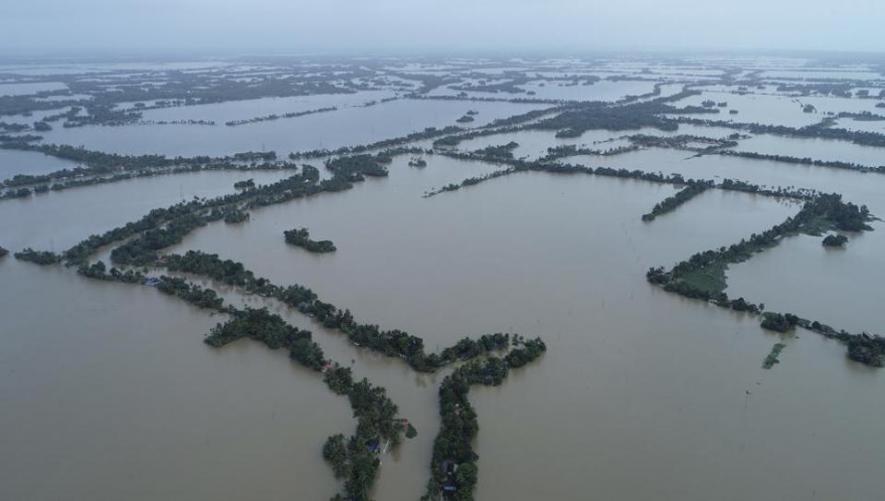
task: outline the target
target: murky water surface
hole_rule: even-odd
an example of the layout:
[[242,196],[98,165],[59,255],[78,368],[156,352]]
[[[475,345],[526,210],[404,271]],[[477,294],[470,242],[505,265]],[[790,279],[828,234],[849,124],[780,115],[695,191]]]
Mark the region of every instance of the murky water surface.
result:
[[[648,224],[639,217],[676,190],[672,186],[600,177],[520,173],[430,198],[421,197],[430,190],[502,167],[429,155],[427,168],[409,167],[409,156],[395,157],[388,177],[359,183],[351,190],[254,210],[247,225],[210,224],[193,232],[169,252],[199,249],[239,261],[278,284],[301,283],[362,321],[416,333],[432,351],[487,332],[515,332],[544,338],[550,350],[539,362],[513,372],[501,388],[475,388],[470,395],[480,416],[478,499],[632,499],[735,500],[879,499],[885,449],[876,438],[885,435],[881,372],[846,361],[844,347],[805,330],[785,339],[762,330],[754,318],[669,294],[645,282],[649,266],[669,266],[700,250],[727,245],[782,221],[800,209],[794,202],[712,190]],[[292,365],[286,356],[245,340],[216,351],[201,342],[208,329],[223,320],[145,287],[89,281],[64,268],[42,268],[6,257],[0,261],[0,408],[0,499],[326,499],[338,488],[320,453],[327,435],[352,432],[355,423],[346,400],[330,393],[317,375]],[[403,99],[364,108],[357,105],[393,94],[379,89],[354,94],[245,101],[150,111],[146,120],[228,120],[338,105],[335,112],[235,127],[156,125],[56,127],[45,140],[114,152],[219,155],[251,150],[297,151],[365,143],[453,123],[468,110],[477,110],[475,126],[540,107],[526,104]],[[825,250],[817,237],[796,237],[729,270],[729,293],[852,330],[880,331],[885,226],[877,222],[873,233],[852,235],[845,250]],[[184,199],[232,193],[235,181],[273,182],[286,173],[209,172],[148,178],[0,202],[0,245],[15,251],[28,247],[60,251],[83,239]],[[420,434],[384,460],[375,494],[378,500],[414,500],[422,495],[438,423],[436,393],[444,374],[418,375],[401,362],[367,352],[287,307],[198,279],[236,305],[267,306],[301,328],[310,329],[326,354],[386,389]],[[833,169],[648,148],[612,157],[578,156],[565,161],[710,179],[734,178],[761,184],[833,190],[885,217],[885,176]],[[845,143],[759,135],[740,141],[739,150],[883,165],[882,150]],[[713,98],[741,111],[734,120],[801,126],[821,120],[787,96],[737,95],[714,89],[679,104]],[[600,150],[625,144],[622,132],[599,130],[575,139],[556,139],[553,131],[524,131],[461,142],[464,152],[516,141],[515,157],[538,158],[550,147],[570,143]],[[0,149],[0,177],[48,172],[76,164],[33,153]],[[651,83],[634,81],[573,87],[543,86],[556,99],[591,98],[611,84],[606,99],[649,91]],[[302,226],[339,248],[333,255],[313,255],[284,243],[283,231]],[[669,80],[718,77],[722,70],[660,65],[652,72]],[[820,110],[855,111],[875,104],[867,100],[809,98]],[[683,126],[675,133],[642,128],[641,133],[725,138],[733,130]],[[164,71],[202,66],[122,64],[93,70]],[[761,362],[778,340],[787,344],[775,369],[762,370]],[[791,65],[759,58],[751,65],[792,77]],[[609,73],[640,72],[643,63],[609,63],[602,68]],[[542,69],[552,75],[591,70],[551,61]],[[447,66],[417,64],[399,70],[447,73]],[[483,67],[492,80],[513,67]]]

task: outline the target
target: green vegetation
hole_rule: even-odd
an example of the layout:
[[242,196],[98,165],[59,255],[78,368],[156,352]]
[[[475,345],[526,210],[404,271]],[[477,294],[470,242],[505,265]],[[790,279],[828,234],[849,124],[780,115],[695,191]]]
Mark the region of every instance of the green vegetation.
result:
[[765,312],[762,316],[761,326],[765,329],[785,333],[795,328],[798,324],[800,319],[795,315],[787,313],[786,314],[782,314],[770,312]]
[[474,154],[491,158],[495,158],[512,159],[514,150],[519,147],[518,142],[510,141],[509,143],[495,146],[489,146],[476,151]]
[[559,146],[547,148],[547,154],[537,160],[540,162],[550,162],[567,157],[581,155],[591,155],[604,157],[617,155],[639,150],[641,148],[637,145],[630,145],[611,148],[605,150],[580,147],[576,145],[559,145]]
[[781,198],[789,198],[801,200],[814,200],[818,194],[812,190],[779,187],[775,188],[762,187],[742,181],[725,179],[717,185],[710,181],[685,179],[679,174],[664,175],[659,172],[651,172],[640,170],[617,169],[606,167],[592,167],[581,165],[548,162],[542,159],[534,161],[485,156],[475,153],[468,153],[447,150],[436,153],[458,159],[479,161],[510,166],[510,168],[477,177],[468,178],[460,183],[452,183],[444,187],[427,193],[425,197],[449,191],[455,191],[461,188],[496,178],[520,172],[544,172],[554,174],[578,174],[640,180],[663,184],[681,185],[704,183],[716,189],[749,193]]
[[254,180],[250,178],[250,179],[234,183],[234,188],[237,189],[251,189],[256,187]]
[[725,290],[727,286],[726,272],[727,268],[727,263],[719,261],[715,261],[701,267],[686,272],[682,275],[681,279],[687,286],[711,295],[717,294]]
[[[214,291],[189,284],[182,279],[162,276],[157,286],[159,290],[201,307],[219,310],[230,314],[232,318],[212,329],[205,341],[208,345],[218,348],[243,338],[247,338],[264,343],[270,349],[288,349],[292,360],[308,368],[325,373],[324,380],[332,392],[348,396],[358,422],[356,433],[348,438],[338,434],[329,438],[323,448],[323,456],[331,466],[337,478],[344,478],[344,493],[348,499],[366,500],[376,478],[380,463],[377,457],[383,441],[395,448],[400,443],[402,434],[409,438],[415,437],[417,432],[412,425],[396,417],[397,407],[387,398],[385,390],[373,386],[366,381],[354,382],[351,371],[325,359],[323,352],[312,340],[309,332],[297,329],[266,309],[247,309],[223,308],[223,302]],[[170,269],[193,273],[201,266],[205,273],[216,278],[222,273],[227,282],[245,285],[248,290],[277,291],[279,297],[291,303],[299,301],[303,308],[310,308],[303,303],[316,295],[299,285],[280,290],[263,279],[257,279],[239,264],[196,253],[189,253],[188,257],[166,256]],[[520,367],[538,358],[547,348],[540,339],[526,341],[514,336],[512,350],[502,359],[495,358],[494,370],[487,369],[491,362],[473,362],[455,371],[469,384],[500,384],[506,376],[507,369]],[[470,360],[496,349],[507,348],[511,336],[497,334],[482,337],[479,343],[464,339],[453,347],[444,350],[438,358],[442,360]],[[461,488],[466,492],[472,491],[476,476],[460,475]],[[335,311],[333,306],[313,300],[317,305],[315,311]],[[343,316],[337,315],[336,322],[350,316],[348,312]],[[471,466],[465,464],[463,472],[470,471]]]
[[843,247],[847,243],[848,239],[846,236],[839,234],[830,234],[825,237],[822,241],[822,245],[826,247]]
[[[674,266],[669,272],[660,267],[649,269],[646,276],[649,282],[686,297],[703,300],[725,308],[759,314],[763,307],[748,302],[741,298],[731,300],[725,292],[726,285],[724,272],[728,265],[746,260],[756,253],[777,245],[783,237],[800,233],[817,235],[832,228],[847,231],[867,231],[871,229],[867,223],[873,219],[866,207],[843,202],[841,196],[836,194],[820,194],[807,201],[796,215],[760,234],[755,234],[730,246],[698,253]],[[762,321],[762,328],[784,332],[799,326],[840,341],[849,346],[848,358],[871,365],[881,364],[881,353],[885,352],[885,338],[864,334],[850,334],[844,331],[837,331],[826,325],[790,314],[764,313]]]
[[727,121],[705,120],[686,117],[673,118],[673,123],[696,125],[710,127],[722,127],[747,131],[754,134],[767,134],[790,137],[830,139],[848,141],[858,145],[878,147],[885,147],[885,134],[863,131],[853,131],[828,126],[830,122],[817,126],[810,126],[797,128],[780,125],[773,125],[754,123],[739,123]]
[[757,160],[764,160],[803,165],[808,165],[858,171],[861,172],[872,172],[885,174],[885,165],[877,166],[866,166],[850,162],[838,161],[826,161],[813,159],[806,157],[801,158],[783,155],[764,154],[751,152],[728,150],[723,150],[714,152],[721,155],[738,157]]
[[295,246],[300,247],[312,253],[330,253],[337,250],[333,242],[329,240],[322,240],[318,241],[310,239],[310,232],[305,228],[296,228],[296,229],[285,231],[284,236],[286,243]]
[[19,260],[44,266],[49,265],[56,264],[61,261],[61,257],[54,253],[49,251],[37,251],[29,247],[19,252],[14,253],[14,257]]
[[683,204],[695,197],[701,194],[713,186],[713,181],[690,181],[687,186],[672,196],[667,198],[655,205],[649,213],[642,215],[642,220],[648,222],[652,221],[659,216],[671,212]]
[[416,438],[418,433],[417,431],[411,423],[407,423],[406,426],[406,430],[405,434],[406,438],[411,439]]
[[718,113],[720,110],[694,106],[678,108],[666,103],[677,101],[698,93],[697,91],[685,91],[675,95],[637,103],[615,106],[598,102],[585,103],[563,112],[554,117],[537,122],[532,128],[552,130],[557,130],[556,137],[565,138],[574,138],[579,137],[588,130],[611,130],[615,131],[636,130],[646,127],[655,128],[664,131],[675,131],[679,127],[675,122],[660,115],[668,114]]
[[885,338],[877,336],[871,336],[865,333],[852,336],[846,341],[848,346],[848,357],[857,362],[874,367],[882,367],[885,356]]
[[306,111],[285,113],[280,115],[276,114],[272,114],[246,119],[229,121],[225,122],[225,126],[236,126],[276,120],[294,118],[320,113],[328,112],[337,110],[337,107],[325,107]]
[[[311,317],[328,329],[334,329],[346,335],[354,345],[366,348],[390,357],[400,358],[418,372],[432,372],[451,364],[470,360],[505,349],[511,341],[511,335],[499,333],[482,335],[477,339],[464,338],[438,353],[425,353],[423,339],[397,329],[383,331],[377,325],[357,323],[348,309],[342,310],[319,299],[314,291],[301,285],[282,287],[275,285],[266,279],[257,277],[240,263],[221,259],[215,254],[207,254],[197,251],[189,251],[183,255],[170,254],[162,256],[155,256],[144,264],[166,269],[176,273],[183,273],[210,278],[226,285],[242,288],[244,292],[275,299]],[[220,304],[211,304],[212,294],[192,288],[190,292],[176,295],[200,307],[210,307],[224,311]],[[110,276],[105,271],[104,264],[99,262],[94,273],[83,273],[92,278],[110,280],[121,275],[112,268]],[[145,281],[143,275],[137,273],[132,280],[119,280],[139,284]],[[183,288],[179,285],[169,285],[168,289],[174,292]],[[81,271],[91,269],[87,265],[81,265]]]
[[[133,284],[145,284],[147,280],[145,276],[141,271],[133,270],[122,271],[116,267],[112,267],[109,273],[103,261],[97,261],[91,265],[84,263],[78,267],[78,273],[87,278]],[[181,298],[186,299],[197,298],[195,296],[188,295]],[[160,279],[156,279],[156,285],[158,285]],[[154,283],[152,279],[150,283]]]
[[519,171],[515,169],[511,168],[496,171],[480,176],[467,178],[458,183],[451,183],[440,188],[425,193],[423,198],[429,198],[438,194],[450,191],[456,191],[464,187],[475,185],[485,181],[499,177],[506,176]]
[[627,137],[633,146],[645,148],[666,148],[686,150],[701,153],[706,153],[715,152],[726,148],[730,148],[738,145],[737,139],[741,137],[739,134],[732,134],[728,138],[720,139],[684,134],[673,136],[660,136],[641,134],[636,134]]
[[213,328],[205,340],[208,345],[219,348],[240,339],[247,338],[260,342],[272,350],[285,349],[289,351],[290,359],[305,367],[318,372],[325,372],[324,379],[331,392],[348,397],[357,425],[354,435],[348,438],[338,434],[329,437],[322,449],[323,458],[331,465],[336,478],[344,479],[344,498],[336,495],[336,499],[368,500],[370,491],[375,482],[380,464],[378,457],[384,442],[394,448],[398,446],[406,429],[402,419],[397,417],[398,409],[386,394],[386,389],[371,385],[366,379],[354,381],[350,368],[344,368],[326,359],[322,350],[312,339],[311,333],[289,325],[280,317],[264,309],[247,308],[243,310],[230,309],[231,319]]
[[510,345],[511,335],[502,333],[485,334],[476,339],[463,338],[453,346],[444,349],[438,353],[425,353],[423,339],[401,330],[382,330],[376,325],[358,323],[348,309],[342,310],[331,304],[320,300],[315,292],[308,288],[298,284],[285,287],[275,285],[266,279],[257,277],[240,263],[221,259],[216,254],[208,254],[197,251],[189,251],[183,255],[166,255],[151,264],[165,268],[172,272],[183,273],[206,277],[228,285],[242,288],[247,293],[275,299],[313,318],[327,328],[337,330],[346,335],[354,345],[366,348],[390,357],[400,358],[418,372],[432,372],[451,364],[464,361],[505,349]]
[[391,160],[385,153],[377,156],[363,155],[355,157],[343,157],[327,162],[327,166],[333,173],[332,178],[320,181],[318,171],[310,166],[303,166],[301,173],[271,184],[211,199],[196,199],[174,205],[164,209],[155,209],[139,220],[111,230],[101,235],[92,235],[63,253],[64,262],[69,265],[79,265],[100,248],[122,240],[130,239],[112,251],[111,258],[115,264],[141,266],[155,261],[159,250],[178,243],[190,232],[211,222],[222,220],[230,211],[267,206],[321,193],[348,190],[357,182],[364,180],[366,175],[373,176],[387,175],[383,164]]
[[[433,139],[435,148],[451,148],[468,139],[527,130],[554,130],[557,137],[577,137],[590,130],[634,131],[648,127],[672,133],[683,123],[721,126],[750,132],[845,140],[872,146],[885,146],[885,135],[836,129],[833,115],[814,126],[799,128],[707,121],[673,115],[720,113],[727,103],[704,100],[699,107],[671,104],[699,93],[685,80],[685,91],[661,98],[662,83],[655,80],[654,91],[610,103],[494,97],[467,97],[466,91],[531,96],[522,86],[541,77],[507,70],[492,83],[485,74],[457,70],[441,75],[378,70],[371,63],[348,69],[347,65],[316,63],[306,72],[246,73],[234,79],[217,70],[207,74],[173,71],[155,73],[165,85],[141,85],[138,79],[116,74],[113,92],[87,79],[66,79],[69,94],[52,94],[64,100],[48,105],[30,97],[0,96],[0,115],[60,107],[71,108],[29,124],[1,124],[0,147],[45,153],[80,163],[79,167],[37,176],[19,175],[3,182],[0,199],[24,198],[41,193],[152,176],[212,170],[290,170],[293,176],[267,186],[256,186],[252,179],[235,183],[236,193],[210,199],[196,199],[153,211],[137,221],[88,238],[60,254],[24,249],[15,258],[44,265],[63,262],[87,278],[156,287],[159,292],[228,318],[210,331],[205,343],[217,349],[244,337],[287,352],[292,361],[321,376],[331,392],[348,398],[357,424],[353,435],[335,434],[324,443],[321,453],[344,488],[334,499],[368,500],[379,469],[382,451],[418,434],[380,387],[354,379],[351,369],[327,359],[310,332],[295,327],[268,310],[229,307],[215,291],[176,276],[145,276],[160,270],[208,278],[298,310],[326,328],[345,334],[353,345],[402,360],[418,373],[454,366],[439,388],[441,427],[435,441],[426,499],[471,500],[478,476],[478,458],[473,448],[479,422],[467,396],[472,385],[498,386],[512,371],[536,360],[547,350],[543,342],[501,332],[463,340],[436,352],[425,351],[424,340],[405,331],[357,322],[350,311],[322,301],[315,292],[301,285],[278,286],[246,269],[243,264],[200,252],[163,254],[197,228],[216,222],[244,223],[253,209],[320,194],[345,191],[369,177],[384,177],[393,155],[412,154],[411,167],[426,167],[424,156],[435,153],[408,143]],[[409,81],[396,83],[398,96],[381,99],[431,99],[553,104],[474,128],[433,128],[370,144],[289,154],[289,160],[320,158],[331,177],[323,180],[315,167],[278,160],[275,152],[245,152],[224,157],[169,158],[161,155],[118,155],[42,143],[28,131],[45,132],[56,126],[108,125],[215,125],[210,120],[144,121],[143,110],[254,98],[391,89],[393,85],[377,82],[389,76]],[[867,209],[842,202],[841,197],[792,188],[768,188],[737,180],[687,180],[677,174],[554,163],[558,159],[578,155],[610,156],[645,148],[664,148],[881,173],[885,167],[726,150],[747,136],[733,134],[724,140],[686,135],[662,137],[635,133],[629,145],[600,150],[570,145],[549,148],[545,157],[537,161],[514,159],[515,142],[486,147],[474,152],[436,151],[454,158],[494,163],[504,168],[426,193],[427,197],[520,172],[541,172],[558,175],[592,175],[673,185],[682,189],[641,217],[647,221],[671,211],[710,188],[803,200],[803,210],[782,224],[733,245],[696,254],[669,270],[650,268],[647,279],[666,290],[751,314],[761,313],[765,307],[725,295],[727,266],[778,244],[788,234],[868,230],[871,217]],[[882,366],[885,340],[875,335],[851,334],[789,314],[763,313],[761,327],[785,333],[800,326],[847,344],[850,359],[873,366]],[[284,232],[286,242],[317,253],[335,251],[332,241],[313,241],[305,227]],[[225,122],[228,127],[336,110],[332,107]],[[852,86],[801,83],[795,86],[809,92],[851,96]],[[590,85],[600,77],[568,75],[542,79],[559,82],[559,86]],[[724,69],[723,83],[755,85],[758,77]],[[89,258],[111,245],[112,269]],[[459,96],[426,96],[426,92],[444,85],[462,92]],[[767,369],[776,364],[784,344],[776,343],[762,365]],[[840,118],[881,121],[882,115],[839,113]],[[823,245],[843,245],[844,235],[828,235]],[[477,111],[470,110],[456,122],[473,123]],[[605,80],[645,80],[641,77],[614,75]],[[66,96],[88,93],[93,102]],[[856,91],[857,97],[870,97],[868,91]]]
[[785,344],[781,343],[775,343],[772,348],[770,352],[766,357],[763,362],[762,367],[765,369],[771,369],[774,365],[780,363],[778,357],[781,352],[786,346]]
[[[159,155],[124,155],[103,153],[69,146],[45,145],[26,145],[14,145],[14,149],[37,152],[80,163],[84,165],[40,175],[16,175],[0,183],[0,187],[9,188],[4,192],[0,189],[0,199],[25,198],[35,192],[58,191],[149,177],[211,171],[294,171],[298,167],[293,163],[275,161],[275,153],[245,152],[222,158],[199,157],[185,158],[181,157],[169,158]],[[255,186],[248,182],[234,184],[239,190]],[[11,148],[11,146],[0,144],[0,148]]]
[[476,413],[467,397],[471,385],[499,386],[506,379],[511,369],[522,367],[540,357],[546,350],[546,346],[540,339],[524,340],[517,338],[514,342],[514,347],[504,358],[492,357],[474,360],[461,366],[443,380],[439,390],[440,413],[442,424],[434,443],[431,465],[431,476],[424,499],[429,500],[449,499],[454,500],[471,500],[478,476],[478,456],[471,445],[479,429]]
[[161,276],[157,285],[158,290],[168,295],[176,296],[200,308],[215,309],[221,309],[224,301],[213,289],[205,289],[196,284],[192,284],[181,278]]
[[686,277],[696,277],[700,274],[715,278],[705,283],[719,283],[719,273],[730,264],[741,262],[749,258],[755,253],[777,245],[784,236],[801,233],[816,234],[831,228],[847,231],[863,231],[871,229],[866,223],[872,219],[866,207],[843,202],[840,195],[832,194],[819,196],[806,202],[798,214],[760,234],[754,234],[736,244],[716,250],[710,250],[693,255],[690,259],[677,264],[669,273],[660,268],[651,268],[647,275],[650,282],[663,286],[667,290],[691,297],[727,304],[727,297],[724,293],[724,280],[718,290],[698,286],[697,280],[686,281]]
[[250,219],[250,215],[248,212],[235,208],[231,208],[224,211],[224,217],[223,219],[226,224],[237,224],[245,222]]

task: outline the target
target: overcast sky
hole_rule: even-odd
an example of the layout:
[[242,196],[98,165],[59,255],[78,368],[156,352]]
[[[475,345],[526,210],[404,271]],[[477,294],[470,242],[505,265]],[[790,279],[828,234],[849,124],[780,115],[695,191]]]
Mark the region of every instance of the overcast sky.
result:
[[496,50],[693,49],[784,49],[885,51],[885,0],[411,0],[95,0],[0,0],[0,50],[7,54],[26,49],[257,49],[353,51],[392,49],[409,51],[489,49]]

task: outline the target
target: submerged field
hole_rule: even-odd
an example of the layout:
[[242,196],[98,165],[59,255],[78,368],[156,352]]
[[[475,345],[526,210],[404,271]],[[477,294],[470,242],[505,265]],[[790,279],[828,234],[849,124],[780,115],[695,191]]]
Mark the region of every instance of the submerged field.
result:
[[[881,370],[885,349],[878,308],[885,202],[885,66],[855,60],[842,71],[819,72],[820,61],[795,59],[780,72],[773,60],[716,57],[661,61],[601,57],[569,60],[277,60],[152,64],[0,65],[0,250],[0,311],[3,339],[0,427],[6,431],[0,469],[0,497],[12,499],[328,499],[336,494],[353,499],[710,499],[864,499],[877,499],[885,449],[870,439],[884,433]],[[845,235],[847,242],[822,246],[825,235]],[[301,227],[310,231],[300,242],[283,236]]]

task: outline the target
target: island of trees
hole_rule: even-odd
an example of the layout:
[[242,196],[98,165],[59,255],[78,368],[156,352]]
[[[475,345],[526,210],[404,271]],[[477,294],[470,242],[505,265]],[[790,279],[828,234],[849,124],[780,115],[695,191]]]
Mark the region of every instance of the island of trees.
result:
[[822,245],[826,247],[843,247],[847,243],[848,239],[845,235],[839,234],[830,234],[825,237],[822,241]]
[[312,240],[308,229],[303,227],[285,231],[284,236],[286,243],[295,246],[300,247],[312,253],[330,253],[337,250],[333,242],[329,240]]
[[775,365],[779,363],[780,361],[778,357],[786,345],[782,343],[775,343],[772,348],[770,352],[766,357],[763,362],[762,367],[765,369],[771,369]]

